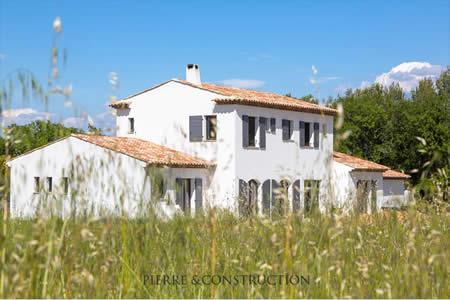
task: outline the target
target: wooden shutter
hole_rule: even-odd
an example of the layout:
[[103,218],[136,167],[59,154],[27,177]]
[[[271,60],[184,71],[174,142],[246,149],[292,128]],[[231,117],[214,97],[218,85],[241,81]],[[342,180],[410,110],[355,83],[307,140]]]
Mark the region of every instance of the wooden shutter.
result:
[[265,149],[266,147],[266,133],[267,121],[265,117],[260,117],[259,120],[259,128],[260,138],[259,145],[261,149]]
[[270,180],[265,180],[262,186],[262,199],[263,213],[267,215],[270,215],[271,191],[271,184]]
[[175,182],[176,196],[175,203],[181,207],[182,197],[182,179],[180,178],[176,178]]
[[275,133],[276,131],[276,120],[275,118],[271,118],[270,121],[270,129],[271,133]]
[[305,122],[301,121],[300,120],[299,126],[300,142],[300,147],[304,147],[305,145]]
[[242,118],[242,125],[243,133],[242,131],[243,143],[243,147],[248,147],[249,143],[249,138],[248,134],[249,124],[248,117],[247,115],[243,115]]
[[290,121],[288,120],[283,119],[282,122],[282,139],[285,141],[290,139],[289,124]]
[[202,209],[202,179],[200,178],[195,178],[194,182],[195,190],[195,211],[198,212]]
[[202,116],[190,116],[189,119],[189,138],[191,142],[196,141],[202,141],[203,137],[203,131]]
[[320,127],[319,123],[314,123],[314,148],[319,148],[319,135]]
[[300,180],[296,180],[293,184],[293,212],[296,212],[300,210]]

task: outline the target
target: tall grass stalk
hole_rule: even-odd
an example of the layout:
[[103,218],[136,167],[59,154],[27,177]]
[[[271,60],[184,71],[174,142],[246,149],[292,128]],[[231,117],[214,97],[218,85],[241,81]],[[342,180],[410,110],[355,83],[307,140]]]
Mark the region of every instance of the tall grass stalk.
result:
[[[258,218],[240,219],[226,212],[214,211],[192,217],[177,217],[169,222],[152,218],[132,219],[116,218],[63,220],[56,218],[33,220],[2,220],[2,228],[9,228],[1,247],[6,252],[1,269],[4,276],[1,296],[9,298],[28,298],[32,297],[109,298],[151,297],[178,298],[240,297],[245,298],[313,297],[402,298],[406,297],[449,298],[449,214],[444,212],[419,213],[415,209],[401,213],[377,214],[369,217],[334,215],[288,216],[274,220]],[[209,275],[230,276],[242,274],[268,275],[272,274],[296,274],[310,280],[297,284],[207,284],[152,284],[143,277],[151,274],[197,276]]]

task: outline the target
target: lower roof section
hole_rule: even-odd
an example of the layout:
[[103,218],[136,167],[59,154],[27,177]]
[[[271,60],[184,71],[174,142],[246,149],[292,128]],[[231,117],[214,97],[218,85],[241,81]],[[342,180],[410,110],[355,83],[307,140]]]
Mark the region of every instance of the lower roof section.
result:
[[96,145],[104,148],[124,154],[152,165],[165,166],[179,168],[207,168],[215,166],[211,162],[192,156],[170,148],[148,141],[135,138],[91,135],[79,134],[73,134],[72,136],[79,139]]
[[352,171],[360,171],[379,172],[383,172],[382,174],[383,178],[388,179],[400,179],[405,180],[410,178],[410,176],[406,174],[393,170],[386,166],[377,163],[353,156],[339,152],[334,151],[333,154],[333,160],[340,163],[348,166],[352,168]]

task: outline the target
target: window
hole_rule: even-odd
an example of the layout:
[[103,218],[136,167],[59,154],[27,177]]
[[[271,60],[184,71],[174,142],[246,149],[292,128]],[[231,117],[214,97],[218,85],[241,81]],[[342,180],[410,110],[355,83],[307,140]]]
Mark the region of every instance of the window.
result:
[[206,116],[206,140],[214,141],[216,140],[217,126],[217,117],[215,116]]
[[69,194],[69,181],[68,177],[63,177],[62,181],[63,187],[63,191],[65,195]]
[[47,177],[46,180],[46,191],[50,193],[52,192],[52,177]]
[[239,206],[238,204],[239,212],[240,216],[247,216],[258,213],[257,202],[258,204],[258,187],[259,185],[257,181],[253,179],[248,182],[248,183],[240,178],[239,183]]
[[322,130],[323,136],[321,137],[325,138],[327,135],[327,125],[328,124],[324,123],[322,125]]
[[276,133],[276,120],[275,118],[271,118],[270,121],[270,132],[274,134]]
[[248,146],[256,146],[256,118],[254,117],[248,117]]
[[283,132],[282,133],[282,137],[283,141],[291,140],[293,130],[292,121],[283,119],[282,122],[282,128]]
[[40,191],[40,178],[38,177],[34,177],[34,193],[39,193]]
[[311,133],[310,126],[311,128],[310,123],[306,122],[305,125],[305,127],[304,132],[305,132],[304,136],[305,142],[305,146],[308,147],[310,146]]
[[[196,115],[194,116],[189,116],[189,141],[192,142],[213,141],[217,141],[217,116],[213,115],[208,116]],[[206,129],[206,135],[203,134]]]
[[319,207],[319,193],[320,181],[318,180],[305,180],[304,183],[304,206],[305,212],[310,212],[318,209]]
[[135,133],[135,129],[134,118],[128,118],[129,124],[129,134],[131,134]]

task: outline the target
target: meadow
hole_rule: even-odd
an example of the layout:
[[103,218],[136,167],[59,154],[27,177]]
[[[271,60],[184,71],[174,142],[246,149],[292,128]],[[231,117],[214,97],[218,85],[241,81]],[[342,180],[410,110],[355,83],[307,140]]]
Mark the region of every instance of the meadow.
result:
[[[292,215],[276,220],[257,218],[240,219],[226,212],[213,210],[204,215],[192,217],[178,217],[167,222],[153,218],[131,220],[119,218],[87,219],[59,219],[9,220],[1,222],[3,233],[0,242],[0,248],[5,255],[2,259],[0,298],[175,298],[262,298],[338,297],[371,298],[449,298],[450,240],[449,212],[433,210],[420,211],[412,209],[400,212],[383,212],[370,216],[344,215],[338,214]],[[282,280],[257,284],[245,282],[227,282],[226,278],[241,275],[250,275],[262,278],[279,274],[304,276],[301,282]],[[186,277],[186,282],[166,280],[165,284],[155,278],[159,275]],[[192,282],[192,278],[202,278],[203,281]]]

